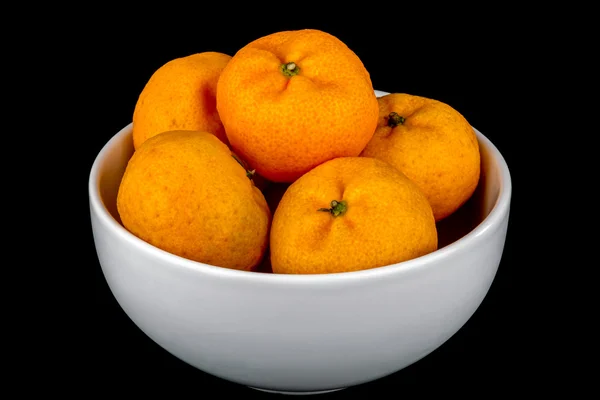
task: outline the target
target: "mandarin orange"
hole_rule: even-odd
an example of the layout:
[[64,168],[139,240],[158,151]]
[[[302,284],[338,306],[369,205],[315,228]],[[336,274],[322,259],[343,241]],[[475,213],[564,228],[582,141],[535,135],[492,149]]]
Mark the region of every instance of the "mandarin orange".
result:
[[325,161],[342,156],[358,156],[372,136],[377,125],[378,106],[369,73],[359,57],[342,41],[329,33],[313,29],[277,32],[254,40],[235,53],[220,75],[217,88],[217,108],[231,146],[257,173],[274,182],[292,182],[306,172]]
[[374,135],[361,154],[361,156],[378,158],[395,166],[418,185],[428,198],[437,221],[442,220],[454,212],[469,199],[477,187],[480,175],[480,157],[478,141],[472,127],[463,115],[446,103],[434,99],[403,93],[392,93],[378,98],[379,106],[379,121]]
[[263,194],[254,185],[247,172],[233,156],[229,148],[214,135],[208,132],[196,131],[165,131],[146,140],[133,154],[127,166],[118,191],[117,208],[124,227],[141,239],[161,249],[182,257],[212,265],[239,270],[254,270],[261,261],[267,248],[271,214]]
[[159,133],[169,130],[196,130],[210,132],[227,144],[227,140],[222,123],[216,108],[216,91],[218,78],[221,72],[230,59],[229,55],[217,52],[202,52],[174,59],[164,64],[153,73],[141,92],[135,105],[133,116],[133,141],[136,149],[147,139]]
[[420,188],[396,168],[381,160],[365,157],[342,157],[326,161],[300,177],[288,187],[278,204],[273,216],[270,234],[270,259],[273,273],[298,274],[319,274],[363,270],[403,262],[432,252],[437,249],[437,230],[431,206]]

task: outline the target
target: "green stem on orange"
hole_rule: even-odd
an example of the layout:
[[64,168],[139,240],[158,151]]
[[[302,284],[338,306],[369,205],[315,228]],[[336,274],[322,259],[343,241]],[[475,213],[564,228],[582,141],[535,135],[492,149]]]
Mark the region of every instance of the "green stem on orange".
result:
[[296,75],[300,72],[300,67],[294,62],[287,62],[289,63],[285,63],[281,64],[280,69],[284,76],[289,77]]
[[246,172],[246,175],[251,181],[256,171],[254,170],[256,169],[248,170],[246,166],[236,155],[232,153],[232,157],[243,167]]
[[391,112],[388,117],[388,126],[392,127],[392,128],[404,123],[405,122],[405,118],[401,116],[397,113],[395,112]]
[[334,217],[337,217],[344,214],[347,210],[347,205],[346,201],[340,201],[334,200],[330,202],[331,208],[320,208],[316,211],[327,212],[331,213]]

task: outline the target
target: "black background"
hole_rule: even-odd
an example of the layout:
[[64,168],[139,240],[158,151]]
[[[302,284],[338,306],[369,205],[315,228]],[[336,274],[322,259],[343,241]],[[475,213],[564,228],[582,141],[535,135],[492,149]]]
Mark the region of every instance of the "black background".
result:
[[[341,13],[328,16],[282,12],[280,3],[276,17],[252,16],[252,12],[231,7],[227,11],[190,15],[191,11],[181,10],[150,21],[141,17],[104,19],[101,25],[94,24],[87,39],[87,51],[81,61],[87,94],[77,100],[84,105],[85,131],[84,161],[81,186],[86,192],[79,200],[87,207],[87,175],[96,155],[109,139],[130,122],[137,97],[152,73],[163,64],[174,58],[205,51],[218,51],[232,55],[249,41],[279,30],[315,28],[334,34],[355,51],[370,72],[374,88],[389,92],[402,92],[435,98],[453,106],[498,147],[508,163],[513,178],[513,197],[507,240],[501,264],[490,291],[472,318],[447,342],[422,360],[392,375],[374,382],[319,397],[326,398],[346,398],[352,395],[398,396],[408,393],[428,394],[439,391],[448,394],[515,392],[524,385],[532,388],[532,371],[539,371],[542,361],[534,307],[535,296],[528,294],[526,263],[516,252],[524,251],[527,168],[522,161],[525,126],[518,119],[527,100],[523,94],[523,82],[531,82],[535,76],[527,61],[536,51],[537,36],[525,33],[519,15],[500,15],[492,10],[461,18],[439,15],[434,21],[424,9],[411,15],[405,10],[383,5],[369,5],[371,15],[358,12],[349,17]],[[89,306],[86,311],[90,324],[83,337],[85,349],[74,349],[81,356],[72,369],[85,372],[85,379],[92,391],[150,393],[168,389],[177,398],[189,395],[212,398],[208,393],[213,390],[223,395],[274,397],[211,376],[176,359],[145,336],[122,311],[109,290],[97,260],[89,220],[89,210],[85,210],[83,248],[87,257],[81,266],[92,275]]]

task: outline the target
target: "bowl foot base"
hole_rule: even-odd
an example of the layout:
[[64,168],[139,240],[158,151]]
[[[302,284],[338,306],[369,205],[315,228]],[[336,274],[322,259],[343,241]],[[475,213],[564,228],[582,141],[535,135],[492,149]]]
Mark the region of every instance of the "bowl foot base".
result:
[[266,389],[249,386],[248,387],[256,390],[265,392],[269,393],[289,395],[312,395],[323,394],[337,391],[345,389],[346,388],[340,388],[318,391],[282,391]]

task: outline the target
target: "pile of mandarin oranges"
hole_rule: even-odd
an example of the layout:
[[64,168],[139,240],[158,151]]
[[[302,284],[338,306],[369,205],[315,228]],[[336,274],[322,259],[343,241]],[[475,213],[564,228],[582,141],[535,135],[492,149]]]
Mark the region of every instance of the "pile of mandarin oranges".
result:
[[134,235],[152,245],[177,256],[218,267],[257,272],[285,274],[319,274],[355,271],[397,264],[438,250],[437,223],[454,213],[473,195],[480,179],[480,154],[475,132],[463,115],[446,103],[414,94],[392,93],[377,97],[369,73],[360,58],[341,39],[321,30],[303,29],[271,33],[247,44],[232,55],[210,51],[183,56],[165,63],[151,75],[135,103],[132,122],[133,151],[118,189],[117,206],[122,225]]

